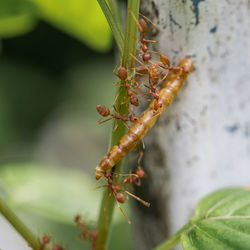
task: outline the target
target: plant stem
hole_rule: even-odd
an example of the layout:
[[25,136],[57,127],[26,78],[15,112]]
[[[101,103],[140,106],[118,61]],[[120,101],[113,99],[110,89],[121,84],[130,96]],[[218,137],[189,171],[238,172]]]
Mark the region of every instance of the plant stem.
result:
[[123,25],[121,12],[119,8],[120,7],[118,3],[117,4],[117,0],[108,0],[110,8],[110,9],[112,13],[115,17],[116,23],[117,21],[117,26],[118,26],[122,34],[122,37],[124,32],[124,27]]
[[121,25],[119,24],[120,20],[118,19],[117,18],[118,14],[116,12],[115,14],[111,12],[111,11],[105,0],[97,0],[108,22],[111,29],[112,33],[117,45],[120,55],[122,55],[124,46],[124,37],[123,32],[121,29]]
[[5,203],[0,197],[0,212],[19,233],[27,242],[30,247],[36,250],[39,250],[40,248],[40,242],[38,238],[34,235],[33,234],[29,229],[16,215]]
[[[126,32],[123,57],[122,58],[122,65],[130,70],[134,65],[134,59],[130,56],[131,54],[135,55],[136,50],[137,34],[137,24],[131,15],[131,11],[135,17],[138,18],[139,8],[139,0],[128,0],[127,13]],[[107,187],[104,192],[98,220],[98,229],[99,235],[95,247],[96,250],[103,250],[107,249],[107,244],[113,212],[115,199],[110,193]],[[119,87],[117,94],[117,98],[116,105],[117,109],[121,115],[125,115],[129,109],[129,105],[126,104],[130,102],[129,101],[126,91],[125,87]],[[111,147],[117,144],[122,136],[126,133],[126,129],[122,122],[119,119],[117,122],[117,129],[112,131],[110,147]],[[122,161],[111,170],[117,174],[121,173],[122,167]],[[119,175],[113,175],[113,179],[114,183],[118,183]],[[115,125],[115,121],[113,127],[113,129]]]
[[186,231],[189,230],[190,226],[194,223],[191,221],[185,225],[175,234],[170,237],[165,241],[155,248],[155,250],[169,250],[173,248],[175,246],[180,242],[181,234]]
[[137,37],[137,28],[138,30],[137,24],[134,19],[134,17],[137,21],[139,13],[139,8],[140,0],[129,0],[128,3],[127,9],[126,28],[125,40],[124,47],[124,51],[122,61],[122,65],[127,68],[129,69],[133,67],[134,65],[134,58],[130,54],[135,55],[136,51]]

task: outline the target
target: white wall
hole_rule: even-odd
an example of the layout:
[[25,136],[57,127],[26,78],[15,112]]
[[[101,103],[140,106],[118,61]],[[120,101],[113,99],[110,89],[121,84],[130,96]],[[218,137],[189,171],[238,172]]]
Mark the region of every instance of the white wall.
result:
[[[157,50],[170,56],[173,62],[177,62],[185,56],[190,56],[194,60],[196,69],[190,77],[175,101],[161,119],[146,140],[146,144],[149,148],[144,159],[144,163],[151,181],[151,190],[157,197],[159,205],[165,211],[160,211],[168,228],[166,232],[171,234],[177,231],[192,215],[195,205],[203,196],[212,191],[221,188],[234,185],[250,185],[250,33],[249,28],[250,2],[246,0],[235,1],[231,0],[210,1],[206,0],[152,0],[143,0],[142,13],[150,13],[149,17],[156,23],[158,30],[152,38],[158,41]],[[159,166],[159,158],[164,166]],[[157,146],[152,148],[152,144]]]

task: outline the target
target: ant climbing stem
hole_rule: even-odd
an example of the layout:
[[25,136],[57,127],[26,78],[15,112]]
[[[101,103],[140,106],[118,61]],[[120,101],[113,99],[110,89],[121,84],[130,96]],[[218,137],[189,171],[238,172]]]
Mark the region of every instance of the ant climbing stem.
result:
[[150,61],[151,57],[151,55],[148,50],[148,43],[157,42],[153,40],[149,40],[145,39],[145,36],[148,32],[148,25],[146,21],[144,20],[146,20],[152,24],[154,29],[156,26],[150,19],[143,15],[139,13],[139,15],[143,17],[138,21],[135,17],[133,13],[131,13],[134,20],[137,24],[140,35],[140,39],[137,41],[140,43],[141,57],[144,62],[144,64],[146,64]]
[[[133,123],[137,121],[138,119],[138,117],[134,114],[121,116],[115,106],[113,106],[115,111],[113,114],[112,114],[108,108],[103,105],[97,105],[96,108],[99,114],[104,117],[111,116],[105,120],[100,120],[96,123],[101,124],[112,119],[121,120],[124,125],[127,129],[129,129],[128,125],[125,123],[129,121]],[[114,127],[114,131],[116,130],[117,126],[117,122],[116,122]]]
[[112,173],[107,171],[107,172],[104,173],[104,176],[107,180],[108,184],[103,186],[109,187],[108,188],[109,190],[109,198],[113,192],[114,198],[118,207],[123,215],[126,219],[129,225],[131,222],[122,209],[119,203],[124,204],[126,200],[125,196],[121,193],[121,186],[118,184],[114,184],[113,181],[112,177]]
[[110,117],[105,120],[100,119],[100,120],[96,123],[101,124],[112,119],[112,118],[116,119],[116,121],[114,127],[114,131],[116,130],[117,126],[117,120],[121,120],[124,126],[128,129],[129,129],[128,125],[125,123],[129,121],[132,123],[136,122],[138,119],[138,117],[133,113],[130,115],[129,116],[130,111],[126,112],[128,113],[124,115],[123,116],[119,114],[119,109],[118,111],[115,105],[118,95],[116,95],[115,99],[112,106],[113,106],[114,112],[113,114],[112,112],[111,114],[110,109],[103,105],[97,105],[96,107],[97,111],[101,116],[106,117]]
[[[97,188],[103,187],[107,187],[109,190],[109,199],[112,193],[113,195],[118,207],[129,224],[131,224],[131,222],[126,215],[122,209],[120,205],[125,203],[129,196],[135,199],[140,202],[144,205],[148,207],[150,206],[150,203],[149,203],[145,201],[133,194],[126,190],[125,185],[128,184],[133,183],[124,181],[116,183],[115,184],[112,178],[112,174],[116,174],[108,171],[107,170],[104,174],[104,176],[107,180],[107,184],[99,187]],[[135,179],[139,177],[135,174],[131,174],[129,175],[135,177],[132,179]],[[125,175],[119,174],[119,175],[123,176],[127,176]],[[127,178],[123,179],[126,180]],[[126,195],[123,194],[125,193]]]
[[115,70],[113,72],[122,82],[122,84],[113,84],[116,86],[121,86],[125,87],[127,92],[127,96],[129,97],[130,101],[131,104],[135,106],[139,106],[139,101],[136,95],[138,94],[135,91],[131,90],[131,84],[129,83],[131,80],[128,76],[128,72],[126,68],[121,66],[118,70],[118,74],[115,73],[116,67]]

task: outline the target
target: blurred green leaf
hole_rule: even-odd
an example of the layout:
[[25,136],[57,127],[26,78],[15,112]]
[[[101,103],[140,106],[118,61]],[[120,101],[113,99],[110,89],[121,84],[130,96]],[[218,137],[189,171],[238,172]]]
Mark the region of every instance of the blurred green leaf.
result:
[[23,0],[0,0],[0,38],[6,38],[20,35],[24,33],[28,32],[33,29],[36,23],[35,14],[35,9],[34,9],[32,4],[27,1]]
[[0,167],[0,175],[1,183],[7,193],[6,200],[13,207],[19,210],[29,211],[59,222],[72,224],[74,216],[80,213],[84,214],[87,213],[89,219],[92,220],[96,218],[99,206],[100,193],[93,189],[94,183],[94,177],[92,182],[91,178],[79,171],[70,169],[62,169],[52,168],[31,163],[27,164],[10,164]]
[[[69,168],[57,168],[40,165],[32,163],[7,164],[0,167],[0,188],[4,189],[6,201],[16,210],[20,211],[31,212],[38,215],[61,223],[72,224],[75,214],[81,214],[87,217],[90,222],[95,220],[97,217],[101,195],[100,190],[95,190],[96,180],[80,171]],[[116,218],[123,219],[120,212]],[[101,182],[98,186],[102,185]]]
[[111,44],[111,34],[106,20],[96,0],[53,0],[30,0],[37,5],[40,11],[41,16],[43,19],[71,35],[72,35],[92,48],[100,51],[104,51],[110,48]]
[[193,249],[214,250],[238,249],[245,250],[249,249],[250,243],[250,190],[243,188],[232,188],[228,189],[222,190],[213,193],[204,198],[197,206],[195,215],[191,222],[189,229],[184,232],[181,237],[182,245],[184,249]]

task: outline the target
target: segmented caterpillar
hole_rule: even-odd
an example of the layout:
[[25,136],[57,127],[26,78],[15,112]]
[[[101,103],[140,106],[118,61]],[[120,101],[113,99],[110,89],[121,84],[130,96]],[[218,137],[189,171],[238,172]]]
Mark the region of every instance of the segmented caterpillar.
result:
[[107,155],[103,157],[103,158],[99,164],[95,169],[95,175],[97,180],[103,177],[104,173],[111,168],[125,157],[129,152],[135,148],[140,140],[145,136],[155,123],[158,118],[165,110],[167,106],[169,106],[183,85],[184,81],[193,68],[193,62],[189,58],[185,58],[177,65],[182,69],[177,72],[174,71],[169,73],[168,79],[164,83],[159,93],[159,98],[157,101],[161,104],[159,108],[155,111],[155,104],[156,100],[154,100],[150,103],[148,108],[144,111],[137,121],[130,127],[127,133],[122,137],[117,145],[113,146]]

